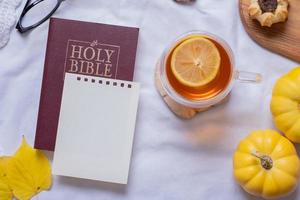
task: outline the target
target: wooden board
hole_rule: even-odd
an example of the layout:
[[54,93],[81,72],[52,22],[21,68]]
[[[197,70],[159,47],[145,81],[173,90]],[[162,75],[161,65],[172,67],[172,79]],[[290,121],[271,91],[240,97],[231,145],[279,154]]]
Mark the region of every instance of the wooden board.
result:
[[240,14],[243,24],[245,29],[252,39],[262,46],[276,53],[280,54],[289,58],[295,61],[300,62],[300,0],[290,0],[289,13],[288,20],[284,23],[273,24],[271,28],[265,27],[261,27],[258,21],[253,20],[249,17],[248,10],[251,0],[239,0]]

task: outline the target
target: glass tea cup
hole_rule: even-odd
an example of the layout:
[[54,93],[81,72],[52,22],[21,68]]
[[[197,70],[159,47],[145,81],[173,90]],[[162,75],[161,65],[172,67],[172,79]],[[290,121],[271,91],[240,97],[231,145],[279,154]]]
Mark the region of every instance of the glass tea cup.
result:
[[[236,81],[254,83],[259,83],[262,78],[260,74],[251,72],[240,71],[236,69],[233,53],[228,44],[222,39],[217,36],[210,33],[198,31],[193,31],[185,34],[176,39],[171,45],[169,45],[163,53],[158,62],[158,77],[161,83],[162,88],[167,95],[178,104],[195,109],[201,109],[210,107],[219,103],[226,98],[231,91]],[[184,41],[196,37],[204,37],[214,43],[220,53],[221,61],[219,72],[215,79],[203,86],[196,88],[191,88],[182,84],[177,80],[172,72],[170,65],[171,65],[171,57],[174,49]]]

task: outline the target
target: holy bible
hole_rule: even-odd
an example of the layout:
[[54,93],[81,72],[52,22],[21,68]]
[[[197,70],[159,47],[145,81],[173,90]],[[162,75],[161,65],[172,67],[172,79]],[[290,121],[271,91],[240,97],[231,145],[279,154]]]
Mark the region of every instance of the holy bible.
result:
[[52,18],[50,20],[47,47],[45,59],[44,69],[39,108],[36,131],[35,142],[34,147],[38,149],[53,151],[54,150],[58,125],[64,83],[65,73],[77,74],[105,78],[129,81],[133,80],[136,53],[139,29],[137,28],[119,26],[62,19]]

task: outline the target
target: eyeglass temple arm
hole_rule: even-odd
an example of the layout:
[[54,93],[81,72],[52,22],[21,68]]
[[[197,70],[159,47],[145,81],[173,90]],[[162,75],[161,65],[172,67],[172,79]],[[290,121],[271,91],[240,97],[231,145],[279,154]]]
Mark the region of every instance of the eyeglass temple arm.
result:
[[25,7],[20,17],[16,26],[16,28],[19,32],[23,33],[38,26],[46,21],[57,9],[62,2],[66,0],[57,0],[57,4],[55,8],[44,18],[39,22],[29,27],[25,28],[21,25],[21,22],[26,13],[33,7],[38,4],[44,1],[45,0],[36,0],[35,2],[31,3],[29,2],[32,0],[28,0],[26,3]]
[[[28,12],[31,8],[40,3],[44,1],[45,0],[37,0],[33,2],[25,7],[24,12],[24,13]],[[30,3],[30,0],[29,1]]]

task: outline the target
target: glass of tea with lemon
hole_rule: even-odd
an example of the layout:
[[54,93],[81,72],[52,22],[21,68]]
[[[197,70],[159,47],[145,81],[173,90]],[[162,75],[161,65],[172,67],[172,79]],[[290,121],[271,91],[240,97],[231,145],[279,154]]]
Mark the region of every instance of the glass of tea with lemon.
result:
[[230,92],[235,81],[238,80],[245,82],[251,82],[258,83],[261,79],[260,74],[236,70],[232,51],[226,42],[212,34],[195,31],[182,35],[166,49],[158,63],[158,75],[162,86],[166,93],[170,97],[176,102],[182,105],[193,108],[206,108],[216,104],[223,100]]

